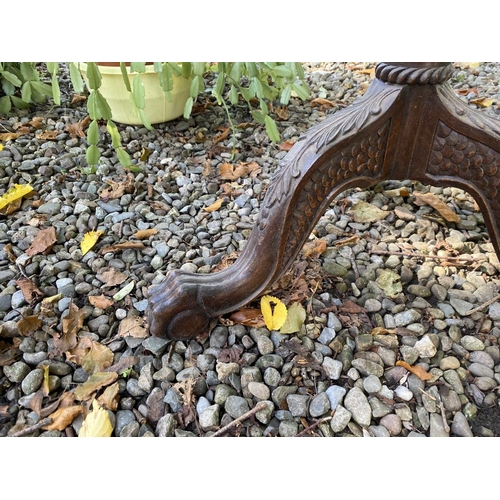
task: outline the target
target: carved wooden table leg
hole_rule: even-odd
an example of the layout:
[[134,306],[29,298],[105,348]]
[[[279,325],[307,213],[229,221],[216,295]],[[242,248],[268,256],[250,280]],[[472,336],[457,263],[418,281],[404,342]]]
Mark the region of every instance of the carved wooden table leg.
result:
[[380,63],[376,69],[376,76],[365,95],[305,133],[281,162],[266,193],[258,220],[248,242],[240,256],[232,266],[220,272],[207,275],[172,270],[163,283],[150,289],[148,318],[151,334],[172,339],[191,339],[207,329],[211,318],[236,310],[263,292],[287,270],[294,260],[320,217],[335,197],[348,188],[370,186],[384,180],[417,180],[435,186],[456,186],[469,192],[480,206],[496,252],[500,255],[500,197],[497,191],[500,184],[500,121],[472,110],[456,96],[447,82],[453,71],[450,63]]

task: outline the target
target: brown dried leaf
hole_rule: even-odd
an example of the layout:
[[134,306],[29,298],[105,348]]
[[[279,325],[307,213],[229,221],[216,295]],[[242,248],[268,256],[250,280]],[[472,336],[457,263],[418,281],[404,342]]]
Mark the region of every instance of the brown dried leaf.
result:
[[287,106],[277,106],[276,111],[275,109],[276,114],[280,120],[288,120],[289,116],[289,111]]
[[319,257],[327,248],[326,241],[322,239],[317,238],[308,242],[303,246],[302,251],[305,259],[310,258],[314,259]]
[[219,175],[221,179],[225,180],[229,180],[233,181],[245,176],[249,174],[249,168],[243,164],[235,165],[227,163],[223,163],[219,168]]
[[344,246],[349,245],[349,246],[357,244],[361,236],[355,235],[341,240],[335,241],[334,244],[336,247],[340,247]]
[[35,315],[25,317],[18,321],[17,326],[18,331],[21,336],[30,336],[42,327],[42,319]]
[[233,313],[229,318],[229,320],[236,324],[241,324],[243,325],[257,328],[266,326],[261,309],[251,309],[243,309],[239,311]]
[[54,225],[47,228],[40,230],[29,247],[25,252],[29,257],[39,254],[47,254],[51,249],[54,244],[57,240]]
[[62,320],[62,335],[54,334],[53,341],[54,355],[60,355],[75,348],[77,344],[77,334],[83,326],[84,316],[84,312],[80,311],[76,305],[70,302],[69,313]]
[[383,327],[375,327],[370,333],[373,335],[379,335],[392,334],[396,334],[398,330],[394,329],[387,329]]
[[91,120],[88,114],[84,119],[78,122],[66,125],[66,130],[69,132],[71,137],[73,138],[77,137],[86,138],[86,134],[84,129],[90,124]]
[[91,348],[93,340],[88,337],[83,337],[79,339],[79,340],[76,346],[70,351],[66,352],[66,359],[78,365],[81,365],[83,357],[88,353]]
[[279,149],[282,151],[288,151],[292,148],[295,143],[295,142],[290,141],[286,141],[281,144],[280,143]]
[[144,244],[140,242],[123,242],[125,243],[120,243],[116,244],[106,247],[102,248],[100,251],[101,254],[110,253],[112,253],[126,249],[134,249],[132,248],[140,249],[145,248]]
[[230,128],[224,128],[220,127],[221,128],[218,128],[222,130],[222,132],[215,136],[213,140],[214,144],[216,144],[222,141],[228,137],[230,132]]
[[362,307],[355,303],[349,300],[347,300],[339,307],[339,311],[349,314],[353,314],[366,313],[366,310]]
[[19,199],[14,200],[7,205],[0,209],[0,214],[6,216],[11,214],[15,212],[20,209],[21,206],[23,201],[22,198],[17,198]]
[[122,320],[120,323],[118,332],[117,337],[125,337],[129,336],[137,338],[147,338],[148,334],[145,324],[145,319],[137,316],[129,317]]
[[111,366],[114,358],[113,352],[107,347],[97,342],[92,341],[90,349],[83,357],[81,363],[82,368],[89,374],[93,374],[104,371],[107,368]]
[[424,381],[432,378],[434,377],[423,368],[419,366],[412,366],[407,363],[403,361],[397,361],[396,364],[397,366],[401,366],[405,368],[422,380]]
[[0,140],[5,142],[16,139],[22,135],[24,134],[20,133],[6,132],[8,133],[0,133]]
[[492,105],[495,101],[496,100],[492,98],[482,97],[481,98],[473,99],[470,102],[475,104],[481,107],[488,107]]
[[135,188],[134,184],[135,180],[134,175],[128,172],[126,180],[121,182],[117,182],[110,180],[106,181],[111,185],[104,189],[100,194],[100,198],[104,200],[115,199],[119,198],[126,193],[130,194],[134,192]]
[[313,107],[318,107],[321,109],[328,109],[336,106],[337,105],[333,102],[323,98],[316,98],[311,101],[312,108]]
[[103,387],[110,385],[116,381],[119,375],[115,372],[98,372],[90,376],[86,382],[76,388],[74,392],[75,398],[76,399],[81,401],[90,399],[93,394]]
[[92,306],[102,309],[106,309],[114,304],[113,300],[106,297],[102,294],[99,296],[88,296],[89,302]]
[[12,249],[12,245],[11,243],[7,243],[3,248],[3,250],[6,254],[8,259],[13,263],[15,263],[17,259],[16,255],[13,253]]
[[88,98],[84,95],[80,94],[74,94],[74,95],[71,101],[71,104],[76,104],[80,102],[84,101]]
[[37,133],[36,138],[40,140],[54,140],[61,132],[58,130],[45,130],[45,131]]
[[416,199],[422,203],[429,205],[435,209],[443,218],[449,222],[459,222],[460,218],[451,208],[447,206],[445,202],[432,193],[424,193],[414,192]]
[[224,201],[224,198],[220,198],[215,202],[213,203],[209,206],[204,208],[204,211],[211,213],[212,212],[219,210],[219,209]]
[[100,405],[110,410],[115,411],[118,409],[119,395],[118,397],[119,389],[119,385],[116,381],[115,383],[107,387],[104,391],[102,395],[97,398]]
[[22,277],[15,281],[16,283],[21,290],[24,298],[28,303],[32,306],[36,305],[44,296],[43,292],[38,289],[33,281],[28,278]]
[[146,239],[153,235],[157,234],[158,230],[155,228],[149,228],[151,229],[139,230],[131,236],[140,239]]
[[63,431],[67,427],[72,424],[74,420],[82,411],[82,406],[70,406],[68,407],[60,408],[50,415],[49,416],[54,421],[48,425],[43,427],[43,429],[48,431],[53,430]]
[[43,117],[35,117],[30,121],[27,124],[38,130],[39,129],[43,127],[44,120]]
[[103,281],[107,286],[113,286],[118,285],[124,282],[127,278],[127,276],[114,268],[110,268],[109,270],[103,272],[97,276],[99,280]]

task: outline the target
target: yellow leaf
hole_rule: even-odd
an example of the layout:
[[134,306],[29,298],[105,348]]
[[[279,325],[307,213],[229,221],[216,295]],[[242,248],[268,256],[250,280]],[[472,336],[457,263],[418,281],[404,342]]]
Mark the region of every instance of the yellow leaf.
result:
[[0,209],[4,208],[5,206],[14,201],[21,198],[32,191],[34,190],[29,184],[23,185],[17,184],[13,184],[15,185],[0,197]]
[[82,412],[82,406],[71,406],[67,407],[62,407],[57,410],[53,413],[48,416],[52,419],[52,423],[48,425],[43,427],[44,430],[57,430],[62,431],[71,424],[76,417]]
[[92,231],[85,233],[83,239],[81,243],[81,247],[82,255],[85,255],[96,243],[99,238],[103,233],[103,231],[98,230],[100,231]]
[[358,201],[349,211],[349,213],[352,213],[354,217],[354,221],[358,223],[373,222],[379,221],[384,219],[388,216],[390,212],[382,210],[376,206],[372,204],[362,201]]
[[0,151],[4,150],[3,149],[3,145],[1,143],[0,145]]
[[110,420],[108,412],[100,406],[97,400],[94,400],[92,407],[92,411],[88,414],[84,421],[79,433],[79,437],[110,437],[113,431],[113,427]]
[[261,298],[261,310],[265,320],[266,326],[269,330],[279,330],[284,324],[286,320],[287,316],[287,310],[285,305],[280,299],[267,295],[266,295]]

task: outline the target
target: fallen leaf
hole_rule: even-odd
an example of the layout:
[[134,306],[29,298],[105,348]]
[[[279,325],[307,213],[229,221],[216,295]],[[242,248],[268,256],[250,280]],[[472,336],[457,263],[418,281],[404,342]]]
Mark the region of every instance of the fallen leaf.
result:
[[97,398],[100,405],[110,410],[115,411],[118,409],[119,397],[119,392],[120,388],[119,383],[115,382],[104,390],[103,394]]
[[351,246],[357,244],[360,239],[360,235],[353,235],[353,236],[340,240],[333,242],[333,244],[337,247],[342,247],[347,245]]
[[365,309],[354,302],[350,301],[351,300],[347,300],[339,307],[339,311],[344,313],[351,314],[355,314],[366,313],[366,309]]
[[261,298],[261,309],[264,319],[266,326],[269,330],[279,330],[284,324],[286,320],[287,316],[287,310],[285,304],[279,299],[272,296],[266,295]]
[[14,140],[24,134],[20,133],[15,133],[10,132],[6,133],[0,133],[0,140],[4,141],[5,142],[9,141]]
[[306,243],[303,247],[302,250],[305,259],[310,258],[314,259],[319,257],[327,248],[326,241],[320,238],[316,238]]
[[79,137],[86,138],[86,134],[84,129],[90,124],[91,120],[90,116],[88,114],[84,119],[78,122],[66,125],[66,129],[72,138]]
[[40,306],[42,315],[46,316],[47,317],[52,317],[54,314],[53,309],[54,305],[58,303],[58,301],[62,298],[62,294],[60,293],[53,296],[49,297],[43,299]]
[[292,148],[295,143],[295,142],[290,141],[286,141],[281,144],[280,143],[279,149],[282,151],[288,151]]
[[123,319],[120,323],[118,331],[117,337],[125,337],[129,336],[137,338],[145,338],[148,336],[148,332],[146,328],[144,318],[136,316],[132,316]]
[[387,329],[383,327],[375,327],[370,333],[373,335],[379,335],[392,334],[396,334],[398,330],[394,329]]
[[51,249],[54,244],[57,240],[56,234],[54,225],[45,229],[40,230],[36,236],[31,244],[25,252],[29,257],[39,254],[47,254]]
[[97,274],[98,279],[104,282],[108,286],[115,286],[123,283],[127,279],[127,275],[119,271],[114,268],[110,268],[110,269],[101,273]]
[[54,140],[61,132],[58,130],[45,130],[45,131],[37,133],[35,137],[40,140]]
[[128,173],[126,178],[124,181],[118,182],[109,179],[107,181],[110,186],[102,190],[99,197],[104,200],[121,198],[125,193],[130,194],[134,192],[135,188],[134,184],[135,182],[135,178],[132,173]]
[[335,103],[324,98],[316,98],[311,101],[312,108],[313,107],[319,107],[325,109],[331,108],[336,106],[336,104]]
[[219,209],[224,201],[224,199],[223,198],[219,198],[218,200],[207,207],[204,208],[204,211],[211,213],[212,212],[219,210]]
[[27,124],[38,130],[39,129],[43,127],[44,120],[43,117],[35,117],[30,121]]
[[243,309],[239,311],[234,312],[229,318],[229,320],[236,324],[240,324],[252,327],[257,328],[265,326],[265,322],[263,318],[262,311],[259,309],[249,308],[247,309]]
[[473,99],[469,101],[469,102],[477,105],[483,108],[491,106],[495,101],[496,100],[492,98],[480,97],[482,98]]
[[121,300],[125,297],[131,292],[135,285],[135,281],[132,281],[124,287],[119,291],[113,295],[113,299],[116,301],[120,301]]
[[29,184],[23,185],[18,184],[14,184],[9,190],[0,197],[0,209],[2,209],[7,205],[11,203],[16,200],[20,199],[34,190]]
[[17,324],[18,333],[22,336],[26,337],[31,335],[41,328],[42,324],[42,320],[36,315],[32,315],[23,318],[18,321]]
[[279,331],[282,334],[289,334],[294,333],[300,331],[304,322],[306,318],[306,311],[304,307],[298,302],[294,302],[288,307],[287,316],[285,322]]
[[[43,391],[38,389],[32,397],[29,403],[29,408],[30,408],[36,413],[40,416],[40,415],[42,411],[42,406],[44,395]],[[57,407],[53,408],[57,410]],[[52,413],[52,410],[49,412]]]
[[110,437],[113,431],[113,427],[110,420],[108,412],[100,406],[98,401],[95,399],[92,405],[92,410],[85,419],[78,435],[80,437]]
[[289,111],[287,107],[288,106],[277,106],[276,110],[275,111],[280,120],[288,120],[289,116]]
[[223,128],[221,133],[216,135],[213,140],[214,144],[216,144],[222,141],[228,137],[230,132],[230,129],[228,128]]
[[66,351],[66,357],[67,361],[69,361],[78,365],[81,365],[83,357],[88,353],[91,348],[93,342],[91,338],[87,337],[80,337],[77,344],[71,351]]
[[146,239],[158,233],[158,230],[155,228],[149,228],[151,229],[139,230],[131,236],[133,236],[138,239]]
[[48,425],[42,428],[49,431],[54,430],[63,431],[67,427],[72,424],[74,420],[82,411],[82,406],[68,406],[70,407],[59,408],[53,413],[48,416],[53,419],[52,423]]
[[99,372],[94,374],[90,375],[86,382],[76,387],[74,394],[76,399],[81,401],[90,399],[89,397],[103,387],[110,385],[116,381],[119,375],[115,372]]
[[425,193],[414,192],[416,199],[422,203],[429,205],[435,209],[443,218],[449,222],[460,222],[460,217],[442,200],[432,193]]
[[219,168],[219,177],[224,180],[229,180],[233,181],[245,176],[248,175],[249,171],[248,167],[242,164],[235,166],[232,164],[227,163],[223,163]]
[[389,299],[396,296],[402,292],[402,285],[400,280],[400,276],[394,271],[384,269],[380,271],[380,275],[377,277],[376,281],[382,290],[383,290]]
[[423,368],[420,366],[412,366],[407,363],[403,361],[397,361],[396,364],[397,366],[401,366],[405,368],[422,380],[425,381],[433,378],[433,375],[429,373]]
[[102,294],[98,296],[88,296],[89,302],[92,306],[105,310],[108,307],[112,306],[114,303],[114,301],[106,297]]
[[15,281],[16,283],[21,290],[24,298],[29,305],[32,306],[36,305],[44,296],[43,292],[38,289],[35,284],[30,278],[22,277]]
[[145,248],[144,244],[140,242],[123,242],[125,243],[120,243],[105,247],[100,250],[101,255],[102,254],[109,253],[114,253],[114,252],[126,249],[134,249],[132,248],[140,249]]
[[42,393],[45,397],[49,395],[49,369],[49,365],[43,365],[43,368],[42,366],[44,372],[43,381],[41,388]]
[[99,238],[103,233],[103,231],[99,230],[97,231],[92,231],[85,233],[80,245],[82,253],[82,256],[86,254],[96,243]]
[[53,342],[54,355],[61,355],[66,352],[72,350],[77,344],[77,333],[82,329],[85,315],[83,311],[78,308],[72,301],[69,306],[68,314],[62,319],[62,331],[61,335],[55,334],[54,333]]
[[363,201],[359,201],[350,209],[348,213],[353,213],[354,221],[358,223],[374,222],[379,221],[384,219],[388,216],[390,212],[382,210],[374,205]]
[[78,104],[78,103],[86,100],[88,98],[84,95],[80,94],[74,94],[74,95],[71,101],[71,104]]
[[82,358],[81,363],[82,368],[90,375],[96,373],[103,371],[111,366],[114,358],[114,354],[108,347],[97,342],[92,341],[90,349]]

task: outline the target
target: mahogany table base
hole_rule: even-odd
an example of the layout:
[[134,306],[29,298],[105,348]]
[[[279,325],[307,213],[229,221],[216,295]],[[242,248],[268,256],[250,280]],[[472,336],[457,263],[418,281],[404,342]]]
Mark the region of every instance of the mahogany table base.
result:
[[236,310],[263,292],[287,270],[294,260],[320,217],[338,194],[352,187],[368,187],[385,180],[412,180],[435,186],[454,186],[469,192],[481,208],[495,251],[500,255],[499,221],[500,217],[500,121],[473,110],[457,97],[447,81],[453,70],[450,63],[379,63],[376,69],[376,77],[365,94],[350,106],[338,112],[309,130],[300,138],[280,164],[265,195],[257,223],[241,255],[231,267],[213,274],[193,274],[177,270],[170,272],[165,281],[150,290],[147,315],[151,334],[172,339],[191,339],[208,330],[211,318]]

